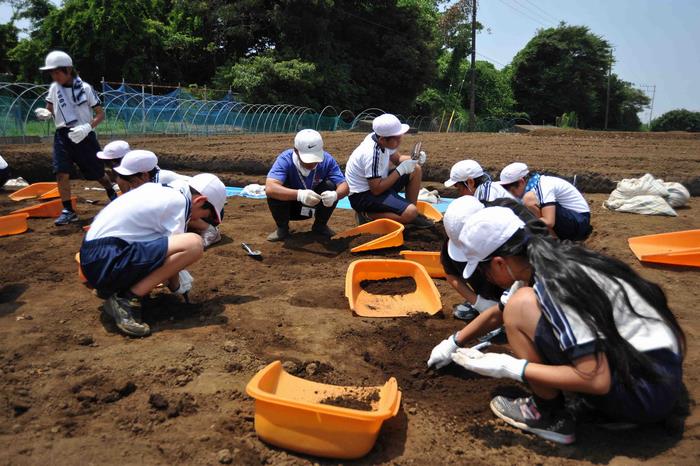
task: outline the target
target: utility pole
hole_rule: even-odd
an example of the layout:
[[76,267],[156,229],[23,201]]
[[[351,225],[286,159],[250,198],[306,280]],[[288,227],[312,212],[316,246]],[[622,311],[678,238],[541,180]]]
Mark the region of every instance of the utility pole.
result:
[[609,114],[610,98],[610,93],[611,73],[613,61],[613,56],[612,54],[613,50],[611,47],[610,52],[610,57],[609,70],[607,82],[606,105],[605,111],[604,130],[608,129]]
[[471,72],[470,89],[470,102],[469,125],[469,130],[474,132],[475,126],[475,71],[476,49],[476,28],[477,24],[476,20],[477,10],[477,0],[472,0],[471,42],[471,64],[470,68]]
[[653,112],[654,102],[655,96],[656,86],[655,84],[651,86],[652,90],[652,96],[650,105],[649,124],[649,129],[651,129],[651,125]]

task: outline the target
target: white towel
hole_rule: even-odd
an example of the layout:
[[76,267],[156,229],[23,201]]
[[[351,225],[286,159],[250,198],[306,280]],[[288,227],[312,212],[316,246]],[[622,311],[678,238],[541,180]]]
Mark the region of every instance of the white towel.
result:
[[57,108],[62,114],[67,127],[73,126],[78,121],[76,107],[87,103],[87,95],[85,92],[82,80],[76,76],[71,87],[71,96],[66,96],[66,88],[62,86],[57,86],[58,100]]

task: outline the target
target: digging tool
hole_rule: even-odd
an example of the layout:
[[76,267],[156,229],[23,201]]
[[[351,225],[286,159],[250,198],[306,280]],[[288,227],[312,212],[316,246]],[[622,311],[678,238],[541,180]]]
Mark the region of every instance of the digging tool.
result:
[[414,145],[411,155],[411,159],[413,160],[417,160],[419,159],[422,146],[422,142],[420,141]]
[[262,255],[261,251],[257,250],[252,250],[250,246],[247,243],[243,242],[241,244],[243,249],[247,252],[247,255],[255,259],[260,260],[262,259]]

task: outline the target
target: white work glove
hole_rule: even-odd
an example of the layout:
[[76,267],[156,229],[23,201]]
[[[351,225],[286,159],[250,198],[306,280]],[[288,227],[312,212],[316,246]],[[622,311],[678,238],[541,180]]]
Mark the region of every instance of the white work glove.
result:
[[92,126],[88,123],[80,125],[75,127],[71,128],[68,136],[75,144],[79,143],[87,137],[92,130]]
[[452,356],[460,347],[456,344],[455,335],[451,335],[436,346],[434,348],[427,363],[428,367],[433,367],[439,369],[448,365],[452,362]]
[[44,108],[36,108],[34,112],[35,116],[38,120],[45,121],[49,120],[53,118],[53,115],[48,109]]
[[417,160],[405,160],[397,166],[396,170],[401,176],[413,173],[418,162]]
[[491,300],[484,298],[477,294],[477,298],[473,306],[480,313],[481,313],[490,308],[497,305],[499,302]]
[[212,225],[208,225],[206,230],[201,234],[204,247],[206,248],[220,241],[221,240],[221,236],[220,232],[218,228]]
[[528,361],[524,359],[517,359],[504,353],[482,353],[481,351],[470,348],[460,348],[451,356],[452,361],[466,369],[484,376],[499,378],[507,378],[522,382],[524,371]]
[[297,191],[297,200],[303,204],[311,207],[316,206],[321,200],[321,196],[312,190],[306,189],[301,189]]
[[325,207],[330,207],[338,200],[338,196],[336,191],[325,191],[321,193],[321,198],[322,202]]
[[419,155],[417,161],[420,166],[424,165],[427,160],[427,154],[425,151],[421,150],[419,153]]
[[523,281],[515,281],[509,290],[504,291],[500,299],[501,303],[505,306],[509,300],[511,296],[512,296],[521,288],[527,284]]
[[193,283],[193,278],[189,272],[185,270],[181,270],[178,274],[180,285],[178,289],[174,293],[182,295],[191,291]]

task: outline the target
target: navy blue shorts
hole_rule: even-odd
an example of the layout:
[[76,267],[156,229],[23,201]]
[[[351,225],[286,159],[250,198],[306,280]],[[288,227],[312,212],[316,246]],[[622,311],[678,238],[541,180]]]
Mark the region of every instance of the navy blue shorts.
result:
[[69,128],[61,128],[56,130],[54,138],[53,153],[53,170],[55,174],[60,173],[72,173],[74,164],[78,166],[85,179],[90,180],[100,180],[104,175],[104,166],[102,160],[97,157],[97,152],[101,150],[94,131],[90,132],[87,137],[77,144],[73,143],[68,136],[69,132]]
[[554,203],[556,209],[554,231],[561,240],[567,239],[574,241],[583,241],[589,236],[592,230],[590,223],[590,213],[579,213],[561,206],[559,203]]
[[168,238],[164,237],[148,242],[139,242],[129,243],[119,238],[109,237],[88,241],[84,241],[80,250],[80,261],[82,270],[89,284],[105,295],[127,290],[161,266],[167,257],[168,243]]
[[369,191],[351,194],[349,197],[350,204],[355,211],[379,213],[390,212],[399,215],[401,215],[411,203],[397,193],[403,191],[410,180],[410,175],[407,174],[400,177],[398,181],[393,186],[383,193],[377,196],[374,195]]
[[[604,395],[596,395],[580,394],[592,405],[614,420],[619,421],[638,423],[650,423],[657,422],[667,417],[676,404],[680,396],[682,385],[682,362],[680,356],[667,349],[649,351],[645,353],[653,362],[657,371],[663,375],[663,379],[656,382],[648,380],[642,376],[632,374],[633,382],[633,387],[629,388],[625,386],[618,373],[613,370],[610,391]],[[552,365],[571,365],[570,361],[560,348],[552,327],[548,320],[543,315],[537,325],[534,342],[540,355],[545,363]]]

